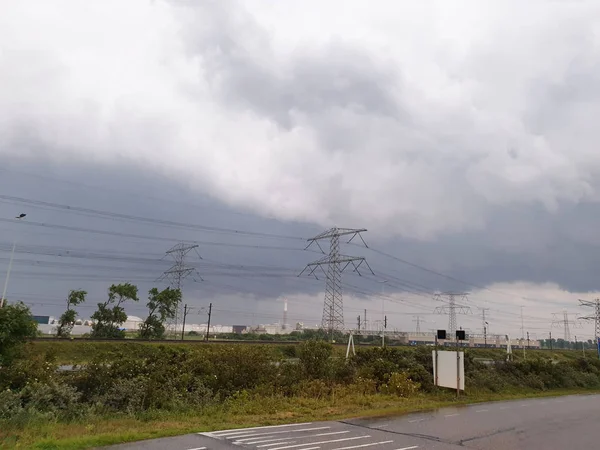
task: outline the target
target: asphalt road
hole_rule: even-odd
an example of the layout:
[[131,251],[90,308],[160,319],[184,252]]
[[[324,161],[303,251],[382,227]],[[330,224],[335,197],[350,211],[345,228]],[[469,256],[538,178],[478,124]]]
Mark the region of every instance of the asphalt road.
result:
[[277,450],[445,450],[461,449],[494,450],[588,450],[600,448],[600,395],[582,395],[553,398],[488,403],[454,408],[444,408],[431,412],[406,415],[400,417],[381,419],[359,419],[335,422],[319,422],[219,431],[146,441],[109,447],[114,450]]

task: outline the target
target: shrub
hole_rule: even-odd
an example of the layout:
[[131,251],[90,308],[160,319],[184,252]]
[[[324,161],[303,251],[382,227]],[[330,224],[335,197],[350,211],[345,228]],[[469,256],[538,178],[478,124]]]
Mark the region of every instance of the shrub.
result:
[[305,377],[309,379],[314,379],[325,378],[329,376],[331,368],[330,360],[333,349],[332,345],[322,341],[310,340],[300,344],[297,352],[300,360],[300,367]]
[[410,379],[407,372],[393,372],[388,377],[387,383],[381,386],[380,391],[386,394],[391,394],[407,398],[412,396],[417,393],[421,385]]
[[12,418],[23,410],[21,402],[21,398],[19,393],[7,389],[0,392],[0,420],[8,420]]
[[26,410],[31,410],[43,413],[51,413],[54,417],[61,418],[72,419],[81,416],[83,412],[80,402],[81,394],[73,387],[63,383],[53,381],[48,383],[35,383],[29,384],[21,390],[20,395],[23,406]]

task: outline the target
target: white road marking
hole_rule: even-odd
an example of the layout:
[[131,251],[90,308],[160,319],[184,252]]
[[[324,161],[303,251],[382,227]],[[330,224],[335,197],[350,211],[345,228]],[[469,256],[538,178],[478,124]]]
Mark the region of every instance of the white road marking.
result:
[[474,411],[477,413],[486,412],[490,411],[487,409],[480,409],[482,410],[478,410]]
[[409,446],[411,447],[406,447],[399,449],[396,450],[410,450],[418,448],[418,446]]
[[[266,436],[256,436],[245,438],[239,439],[233,442],[236,443],[254,443],[271,442],[267,439],[275,437],[273,436],[275,435],[270,435]],[[273,439],[270,441],[281,440],[285,440],[289,438],[287,437],[282,437],[284,438]],[[255,439],[266,439],[264,440],[253,442],[249,442],[247,441],[252,441]]]
[[407,422],[411,423],[420,422],[426,420],[424,419],[412,419],[414,420],[410,420]]
[[532,405],[529,404],[521,404],[520,407],[528,407]]
[[443,416],[447,418],[450,417],[458,416],[459,414],[460,413],[456,413],[454,414],[450,414]]
[[246,437],[246,436],[254,438],[255,437],[262,437],[268,435],[270,436],[278,434],[293,433],[298,433],[306,431],[328,430],[332,427],[316,427],[312,428],[301,428],[297,430],[270,431],[266,433],[250,433],[245,435],[241,434],[237,434],[229,436],[225,436],[225,439],[236,439]]
[[291,444],[296,443],[296,441],[289,441],[285,442],[274,442],[276,443],[265,444],[257,446],[257,448],[261,448],[270,447],[278,445]]
[[[284,450],[284,449],[300,447],[308,445],[318,445],[330,443],[346,441],[360,439],[370,438],[372,436],[368,435],[363,435],[365,436],[352,437],[326,441],[314,442],[307,443],[303,444],[298,444],[289,446],[279,447],[270,450]],[[306,450],[308,449],[304,449],[302,450]]]
[[207,448],[205,447],[198,447],[200,448],[187,449],[190,450],[204,450]]
[[291,438],[296,439],[302,439],[318,437],[322,436],[335,435],[349,433],[350,431],[347,430],[343,431],[334,432],[326,433],[321,433],[313,435],[288,437],[274,439],[270,439],[257,441],[253,441],[254,438],[250,438],[234,442],[234,444],[238,443],[242,444],[246,444],[248,445],[269,442],[283,441]]
[[239,440],[239,438],[250,437],[252,438],[257,437],[263,437],[267,435],[276,435],[288,433],[292,433],[309,431],[313,431],[329,429],[332,427],[326,426],[324,427],[320,427],[306,428],[294,430],[272,431],[264,433],[254,433],[254,432],[246,434],[237,434],[229,436],[225,436],[226,439],[235,439]]
[[358,448],[368,447],[370,446],[387,444],[395,441],[391,440],[390,441],[386,441],[371,443],[354,446],[345,447],[333,449],[334,450],[348,450]]
[[509,409],[511,408],[507,406],[503,406],[503,407],[498,408],[501,410],[503,410]]
[[225,430],[221,430],[208,433],[198,433],[201,434],[208,434],[217,435],[221,436],[227,434],[240,431],[247,432],[254,430],[259,430],[275,428],[281,428],[286,427],[299,426],[312,425],[312,423],[297,423],[295,424],[289,424],[270,426],[266,426],[247,428],[242,428]]

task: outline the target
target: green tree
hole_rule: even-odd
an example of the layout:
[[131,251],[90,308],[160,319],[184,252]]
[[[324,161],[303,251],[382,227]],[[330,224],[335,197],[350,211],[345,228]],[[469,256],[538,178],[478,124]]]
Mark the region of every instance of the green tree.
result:
[[119,328],[127,319],[127,315],[122,305],[129,300],[134,301],[138,301],[138,287],[127,282],[122,284],[111,285],[108,292],[108,298],[106,302],[102,303],[98,303],[98,309],[91,317],[93,322],[91,336],[102,338],[125,338],[125,332]]
[[67,310],[60,316],[59,323],[57,330],[57,337],[64,338],[69,337],[74,327],[77,315],[77,312],[71,308],[79,305],[85,302],[87,292],[83,290],[71,290],[67,298]]
[[152,288],[149,293],[147,306],[149,310],[147,318],[140,326],[140,337],[146,339],[160,339],[164,337],[165,331],[165,325],[166,320],[175,317],[176,312],[182,298],[180,289],[175,289],[167,288],[159,292],[157,288]]
[[9,364],[17,354],[22,345],[28,339],[37,336],[37,324],[32,318],[30,310],[22,303],[18,303],[13,305],[9,304],[0,309],[0,367]]

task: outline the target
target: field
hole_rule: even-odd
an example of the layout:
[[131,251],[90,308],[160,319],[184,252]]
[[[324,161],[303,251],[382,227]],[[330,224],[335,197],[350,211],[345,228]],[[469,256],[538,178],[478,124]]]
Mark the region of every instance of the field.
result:
[[[456,404],[453,391],[433,387],[431,373],[431,347],[357,347],[357,355],[345,361],[345,345],[333,346],[324,342],[310,341],[299,344],[269,344],[193,343],[87,342],[83,340],[49,340],[26,343],[21,357],[0,382],[0,448],[77,449],[140,439],[222,428],[348,417],[396,414]],[[581,351],[528,350],[524,361],[522,352],[515,352],[513,362],[505,363],[506,353],[500,349],[467,349],[465,363],[467,390],[460,400],[465,403],[530,396],[600,391],[600,363],[595,352],[589,351],[584,360]],[[60,365],[75,366],[75,371],[56,371]]]

